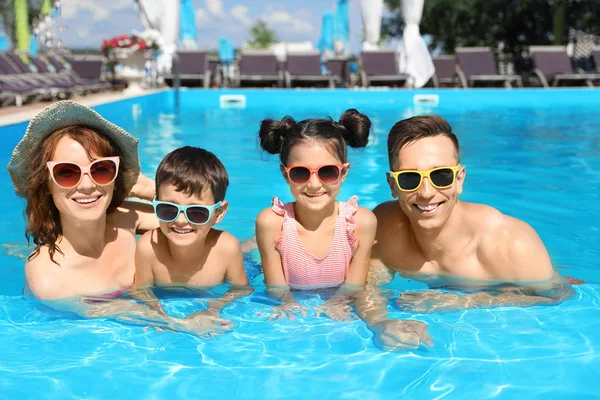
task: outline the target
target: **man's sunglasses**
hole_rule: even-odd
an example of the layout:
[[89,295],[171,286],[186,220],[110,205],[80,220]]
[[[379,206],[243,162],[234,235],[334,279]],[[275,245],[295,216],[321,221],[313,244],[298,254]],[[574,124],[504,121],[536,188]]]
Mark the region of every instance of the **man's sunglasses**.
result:
[[213,212],[221,206],[221,201],[211,206],[203,205],[191,205],[183,206],[173,203],[155,200],[152,201],[155,214],[160,221],[167,223],[175,221],[183,211],[186,218],[191,224],[200,225],[206,224],[211,219]]
[[457,173],[461,166],[460,164],[454,166],[440,167],[425,171],[412,170],[391,171],[387,173],[395,180],[399,189],[406,192],[415,191],[419,189],[424,177],[428,178],[432,186],[438,189],[444,189],[452,186],[455,180]]
[[120,158],[116,156],[114,157],[108,157],[100,158],[87,165],[82,165],[73,162],[59,161],[53,161],[47,162],[47,168],[49,169],[52,180],[60,187],[66,189],[70,189],[79,185],[83,179],[84,174],[88,174],[93,183],[101,186],[110,184],[116,179],[118,172]]
[[310,181],[312,174],[315,174],[322,184],[332,184],[337,183],[340,178],[343,169],[349,167],[349,163],[336,165],[326,165],[315,168],[299,165],[288,167],[283,166],[290,181],[295,184],[304,184]]

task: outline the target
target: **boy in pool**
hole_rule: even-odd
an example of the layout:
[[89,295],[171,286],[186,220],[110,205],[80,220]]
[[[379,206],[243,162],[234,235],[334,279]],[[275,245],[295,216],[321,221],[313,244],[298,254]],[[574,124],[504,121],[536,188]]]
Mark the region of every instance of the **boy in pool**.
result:
[[212,228],[223,219],[229,204],[224,199],[228,184],[228,176],[224,166],[214,154],[201,148],[186,146],[169,153],[161,162],[156,173],[156,197],[152,203],[161,228],[146,232],[138,241],[135,257],[136,268],[135,283],[137,289],[134,296],[143,301],[154,310],[165,313],[151,289],[150,285],[184,285],[210,287],[227,282],[233,285],[229,292],[222,298],[208,302],[208,308],[188,317],[204,314],[218,316],[223,307],[239,296],[249,294],[248,281],[245,271],[240,243],[232,234]]

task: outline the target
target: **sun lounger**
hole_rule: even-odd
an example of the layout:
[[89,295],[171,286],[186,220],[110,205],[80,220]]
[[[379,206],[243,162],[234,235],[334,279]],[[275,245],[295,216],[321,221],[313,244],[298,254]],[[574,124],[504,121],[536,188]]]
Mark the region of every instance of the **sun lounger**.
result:
[[209,88],[211,80],[211,72],[209,68],[208,56],[208,52],[204,50],[181,50],[176,52],[176,57],[173,61],[173,65],[171,73],[166,76],[165,79],[169,85],[173,81],[174,75],[177,71],[179,74],[180,82],[182,86],[194,86],[200,83],[203,88]]
[[30,100],[40,100],[47,95],[46,89],[41,89],[31,85],[21,83],[19,84],[8,83],[0,79],[0,106],[6,106],[11,104],[14,102],[15,105],[20,106]]
[[[17,74],[27,79],[32,83],[45,84],[57,90],[57,95],[68,96],[72,94],[81,92],[81,88],[71,82],[63,76],[61,76],[55,73],[50,74],[44,64],[44,69],[40,72],[40,66],[32,62],[32,63],[37,71],[33,73],[31,67],[23,61],[19,55],[13,52],[4,53],[8,59],[9,63],[14,69],[13,73]],[[27,58],[31,61],[31,55]]]
[[12,63],[6,53],[0,53],[0,82],[11,87],[14,92],[19,91],[26,92],[37,99],[47,98],[52,99],[64,95],[66,90],[60,87],[54,83],[37,74],[29,72],[25,73],[21,73],[17,67]]
[[[54,67],[55,71],[61,75],[65,76],[73,83],[81,86],[87,90],[95,92],[105,89],[112,89],[112,84],[102,79],[102,60],[90,60],[82,64],[82,68],[86,71],[85,76],[80,76],[72,67],[69,69],[55,57],[47,55],[46,58],[50,64]],[[91,71],[87,71],[88,68]]]
[[238,64],[238,70],[234,85],[239,86],[249,85],[274,86],[281,87],[283,82],[283,73],[279,70],[277,60],[275,55],[272,51],[254,50],[245,50],[241,52]]
[[595,71],[600,72],[600,47],[595,47],[592,52],[592,59],[594,63],[595,67]]
[[435,87],[446,86],[456,86],[459,82],[458,75],[456,69],[457,64],[456,60],[456,56],[452,55],[448,55],[446,56],[434,56],[432,60],[435,68],[435,73],[432,79],[433,83]]
[[350,63],[350,58],[343,56],[341,57],[332,57],[326,60],[325,64],[330,74],[336,77],[339,77],[339,81],[346,87],[352,87],[356,86],[358,79],[355,73],[351,72]]
[[478,84],[483,83],[500,83],[509,88],[515,84],[519,87],[523,86],[521,77],[517,75],[503,75],[498,73],[497,67],[490,49],[486,47],[465,47],[456,49],[456,53],[458,66],[457,71],[460,83],[463,88],[473,87]]
[[587,73],[582,70],[574,70],[570,59],[564,46],[531,46],[529,50],[534,62],[534,68],[533,73],[544,87],[556,87],[565,82],[572,83],[582,83],[590,87],[594,87],[593,81],[600,79],[600,73]]
[[307,84],[311,85],[316,84],[326,85],[330,88],[334,88],[339,79],[337,76],[331,75],[329,71],[323,72],[321,62],[321,57],[318,51],[311,52],[288,54],[287,57],[286,69],[284,75],[287,88],[291,88],[294,84]]
[[360,56],[360,64],[362,65],[361,78],[361,82],[364,87],[369,87],[374,83],[389,85],[396,85],[401,86],[405,85],[409,75],[399,73],[397,61],[397,56],[395,52],[391,50],[373,50],[371,51],[363,51]]

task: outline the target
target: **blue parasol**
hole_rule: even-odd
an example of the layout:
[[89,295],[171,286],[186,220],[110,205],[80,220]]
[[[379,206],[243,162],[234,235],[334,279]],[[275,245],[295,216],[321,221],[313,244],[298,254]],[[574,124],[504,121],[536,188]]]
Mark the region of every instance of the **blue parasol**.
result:
[[320,49],[321,53],[328,52],[333,52],[333,33],[334,25],[333,16],[331,12],[327,11],[323,13],[321,33],[321,36],[317,47]]
[[233,45],[225,36],[221,36],[219,42],[219,57],[220,61],[224,64],[232,64],[234,57],[234,49]]
[[348,53],[349,29],[349,15],[348,0],[337,0],[335,17],[334,26],[334,33],[333,37],[335,45],[337,41],[336,51],[339,45],[342,49],[342,53]]
[[193,8],[192,0],[181,0],[180,19],[180,39],[182,43],[184,48],[195,48],[197,41],[197,30],[195,20],[195,12]]

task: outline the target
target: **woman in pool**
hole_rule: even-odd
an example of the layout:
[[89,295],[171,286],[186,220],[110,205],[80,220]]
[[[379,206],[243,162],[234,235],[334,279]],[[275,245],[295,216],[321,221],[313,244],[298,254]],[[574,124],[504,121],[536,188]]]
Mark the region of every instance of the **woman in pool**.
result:
[[[129,301],[102,302],[102,299],[113,298],[133,285],[135,268],[134,258],[137,233],[159,227],[151,207],[136,203],[124,203],[128,194],[151,200],[154,192],[154,183],[144,176],[145,184],[136,184],[140,170],[137,148],[138,140],[121,128],[111,123],[89,108],[71,101],[60,101],[47,107],[31,121],[23,138],[14,150],[8,169],[17,194],[27,200],[26,211],[27,221],[26,236],[36,246],[25,265],[25,292],[57,308],[66,309],[88,316],[109,316],[135,323],[134,314],[145,314],[140,323],[147,324],[150,310]],[[192,327],[190,322],[179,321],[160,315],[151,315],[159,325],[170,329],[187,330]],[[83,306],[87,301],[71,301],[74,299],[92,300],[92,305]]]

